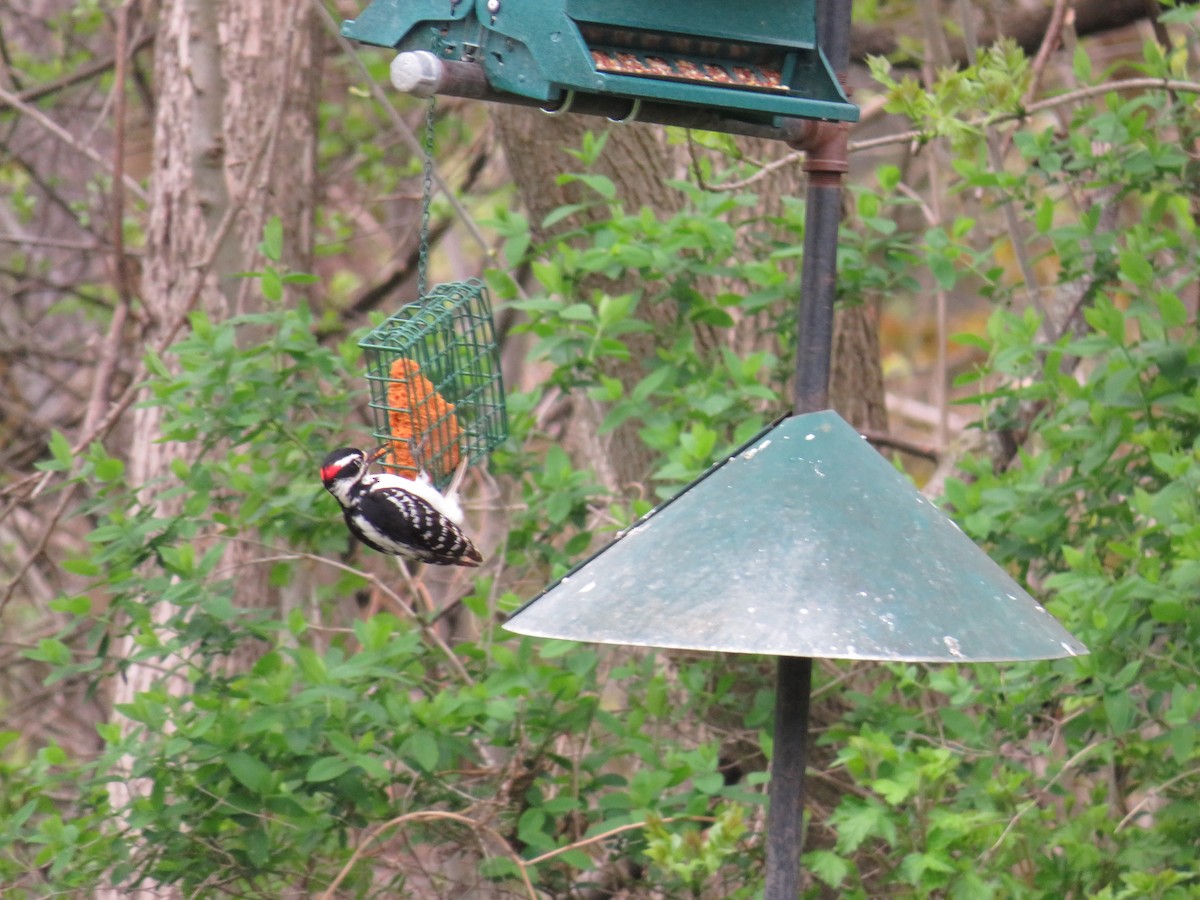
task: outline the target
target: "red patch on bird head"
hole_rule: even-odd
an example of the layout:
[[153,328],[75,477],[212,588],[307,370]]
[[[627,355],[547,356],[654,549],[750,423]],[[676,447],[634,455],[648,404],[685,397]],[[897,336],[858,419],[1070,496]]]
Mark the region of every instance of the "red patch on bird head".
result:
[[323,482],[328,482],[334,479],[340,470],[341,467],[336,465],[330,465],[324,466],[320,469],[320,474]]

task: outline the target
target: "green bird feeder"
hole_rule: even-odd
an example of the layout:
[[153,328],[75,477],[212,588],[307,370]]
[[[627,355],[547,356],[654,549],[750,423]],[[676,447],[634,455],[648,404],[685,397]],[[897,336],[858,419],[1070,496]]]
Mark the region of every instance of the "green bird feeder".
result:
[[406,305],[372,330],[360,342],[366,361],[375,439],[394,448],[383,458],[384,465],[412,478],[420,471],[426,471],[438,487],[445,487],[459,466],[476,462],[504,440],[508,431],[504,395],[490,302],[485,286],[477,280],[437,285],[417,301]]
[[[342,32],[348,39],[401,51],[392,69],[396,87],[419,94],[450,93],[504,102],[533,103],[551,112],[593,112],[621,120],[664,121],[726,131],[721,121],[777,126],[781,119],[798,118],[857,121],[858,108],[848,101],[817,40],[816,0],[792,0],[788,2],[699,0],[375,0],[354,20],[343,23]],[[690,110],[698,119],[678,118],[678,108]]]

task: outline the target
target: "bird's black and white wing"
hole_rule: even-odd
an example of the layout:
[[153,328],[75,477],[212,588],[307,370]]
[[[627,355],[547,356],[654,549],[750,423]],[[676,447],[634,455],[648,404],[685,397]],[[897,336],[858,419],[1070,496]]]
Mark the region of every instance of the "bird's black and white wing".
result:
[[432,564],[478,566],[483,557],[459,526],[424,499],[401,487],[376,484],[359,494],[355,506],[344,509],[347,525],[358,538],[376,550]]

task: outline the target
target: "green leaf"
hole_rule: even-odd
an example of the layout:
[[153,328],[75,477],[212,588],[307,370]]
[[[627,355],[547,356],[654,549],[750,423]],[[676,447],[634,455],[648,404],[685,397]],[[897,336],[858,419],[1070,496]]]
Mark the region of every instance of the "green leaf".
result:
[[831,824],[836,828],[838,849],[844,853],[853,853],[867,838],[880,837],[890,842],[895,839],[895,831],[888,816],[888,810],[876,802],[866,801],[846,800],[835,812],[831,818]]
[[482,861],[479,866],[480,875],[490,880],[501,880],[520,877],[520,869],[512,859],[506,856],[493,856]]
[[400,751],[407,756],[411,757],[419,768],[427,772],[435,771],[440,755],[437,742],[433,735],[426,731],[419,731],[409,736],[403,743]]
[[881,189],[886,192],[891,192],[895,190],[902,180],[902,173],[898,166],[891,164],[880,165],[876,170],[875,175]]
[[560,864],[571,867],[578,870],[585,871],[595,868],[596,862],[583,848],[574,848],[562,852],[555,857],[555,861]]
[[270,841],[263,827],[252,827],[245,832],[244,838],[247,857],[251,864],[260,868],[268,861],[270,850]]
[[1039,206],[1035,218],[1035,226],[1039,233],[1045,234],[1049,231],[1053,224],[1055,207],[1054,202],[1050,197],[1045,197]]
[[48,441],[48,448],[55,464],[53,470],[60,471],[70,469],[73,459],[71,445],[67,438],[58,430],[53,430]]
[[280,217],[274,215],[265,223],[263,240],[259,246],[259,251],[268,259],[276,262],[281,261],[283,241],[283,229]]
[[1136,285],[1143,287],[1149,287],[1155,281],[1155,271],[1152,262],[1142,253],[1128,247],[1119,253],[1119,268],[1122,275]]
[[1156,293],[1155,300],[1165,327],[1176,328],[1185,326],[1188,321],[1188,308],[1177,294],[1167,291]]
[[1155,620],[1167,624],[1175,624],[1186,620],[1189,612],[1188,606],[1176,598],[1156,599],[1150,605],[1150,613]]
[[540,656],[544,659],[551,659],[558,658],[578,650],[580,646],[577,642],[571,641],[550,639],[542,642],[540,646]]
[[1093,80],[1091,57],[1088,47],[1079,42],[1075,48],[1073,55],[1073,73],[1076,80],[1082,84],[1090,84]]
[[51,601],[50,608],[54,611],[76,616],[88,616],[91,611],[91,599],[86,596],[81,595],[72,597],[61,597]]
[[352,768],[353,764],[350,760],[339,756],[332,756],[319,759],[310,766],[305,775],[305,780],[309,782],[319,782],[328,781],[336,778]]
[[63,642],[55,638],[41,638],[35,648],[24,651],[24,657],[36,661],[44,662],[57,666],[61,666],[69,664],[71,660],[71,651]]
[[837,889],[843,882],[850,872],[850,865],[838,855],[828,850],[818,850],[804,854],[803,859],[805,868],[829,887]]
[[226,766],[235,779],[248,789],[257,794],[264,794],[270,791],[272,784],[272,770],[260,760],[241,751],[235,751],[226,758]]
[[606,201],[612,201],[616,195],[616,187],[612,180],[602,175],[591,173],[584,173],[560,177],[569,180],[582,182]]
[[588,204],[577,204],[579,203],[560,206],[553,210],[543,219],[542,228],[547,229],[577,212],[588,207]]
[[153,375],[159,378],[165,379],[170,377],[170,372],[156,351],[150,347],[146,347],[142,359],[148,371]]
[[272,301],[279,301],[283,295],[283,283],[279,272],[272,267],[268,266],[260,273],[260,280],[261,290],[265,298]]
[[574,303],[563,309],[560,313],[561,317],[567,320],[574,321],[592,321],[595,317],[595,310],[588,303]]
[[111,457],[105,457],[95,461],[93,470],[96,478],[101,482],[108,483],[121,479],[125,471],[125,463],[119,459]]
[[1126,734],[1132,725],[1134,714],[1134,703],[1130,694],[1126,692],[1113,692],[1104,694],[1103,703],[1106,715],[1114,734],[1121,736]]
[[887,778],[878,778],[871,783],[872,789],[879,793],[889,804],[896,805],[904,802],[912,793],[914,785],[901,783],[893,779]]
[[689,315],[690,320],[699,324],[705,324],[721,328],[733,328],[735,321],[732,316],[726,311],[717,307],[708,306],[693,310]]
[[74,574],[87,577],[93,577],[101,574],[103,568],[90,559],[82,558],[72,558],[64,561],[61,565],[64,571]]
[[928,264],[931,272],[941,288],[947,290],[954,288],[958,279],[958,271],[952,260],[940,254],[932,254],[928,259]]
[[536,850],[548,850],[555,846],[554,840],[545,830],[545,825],[548,820],[546,813],[542,809],[535,807],[531,807],[522,814],[518,821],[518,839]]
[[504,258],[508,262],[509,266],[514,268],[523,263],[530,244],[531,237],[528,232],[523,232],[505,239],[503,247]]

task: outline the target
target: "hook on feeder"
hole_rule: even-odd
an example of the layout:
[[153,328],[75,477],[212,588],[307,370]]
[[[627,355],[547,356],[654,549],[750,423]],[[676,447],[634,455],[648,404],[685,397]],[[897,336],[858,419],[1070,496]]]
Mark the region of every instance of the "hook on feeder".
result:
[[641,110],[642,102],[642,98],[635,98],[628,113],[622,118],[607,117],[610,122],[617,124],[630,124],[636,122]]
[[550,109],[544,107],[540,107],[541,111],[548,116],[559,116],[569,112],[574,101],[575,97],[575,90],[567,90],[565,99],[557,107]]

